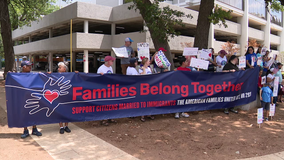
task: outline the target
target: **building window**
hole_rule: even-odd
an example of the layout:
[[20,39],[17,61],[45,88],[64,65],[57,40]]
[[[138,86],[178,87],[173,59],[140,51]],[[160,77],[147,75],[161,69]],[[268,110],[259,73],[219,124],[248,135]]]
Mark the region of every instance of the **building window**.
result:
[[234,0],[217,0],[219,1],[226,4],[231,6],[234,7],[239,8],[237,9],[243,10],[243,0],[236,0],[238,1]]
[[248,9],[249,7],[249,13],[260,18],[266,19],[266,11],[265,4],[264,0],[249,0],[249,4]]
[[271,22],[280,26],[282,26],[282,13],[280,10],[279,12],[271,10],[270,13],[271,14],[270,18]]

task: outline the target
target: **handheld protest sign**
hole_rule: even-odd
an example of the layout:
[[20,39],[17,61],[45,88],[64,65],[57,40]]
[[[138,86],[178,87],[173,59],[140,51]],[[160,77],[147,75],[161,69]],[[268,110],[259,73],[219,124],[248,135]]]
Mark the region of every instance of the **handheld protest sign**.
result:
[[137,61],[141,62],[142,60],[142,59],[146,58],[150,59],[150,56],[149,43],[137,43],[137,48],[138,56],[139,60]]
[[200,51],[199,58],[200,59],[205,60],[212,59],[212,53],[211,49],[203,49]]
[[272,119],[272,118],[275,114],[275,104],[272,105],[271,103],[270,106],[269,116],[271,116],[271,121]]
[[260,124],[263,123],[263,108],[259,108],[258,110],[257,117],[257,123],[259,124],[259,128],[260,128]]
[[193,67],[201,69],[208,70],[209,62],[209,61],[202,60],[200,59],[192,58],[190,62],[190,66]]
[[278,90],[279,84],[278,86],[279,82],[279,77],[275,77],[273,87],[273,95],[274,97],[278,96]]
[[266,76],[263,76],[261,79],[261,84],[265,84],[266,82]]
[[263,47],[261,51],[261,55],[265,55],[266,53],[267,48],[265,47]]
[[112,47],[113,50],[117,57],[125,57],[125,58],[129,57],[126,47],[116,48]]
[[161,50],[159,51],[158,52],[154,58],[155,62],[159,68],[167,68],[171,65],[170,63],[162,51]]
[[194,56],[198,54],[198,48],[184,48],[183,55],[184,56]]
[[246,56],[242,56],[240,57],[239,58],[239,68],[246,68]]

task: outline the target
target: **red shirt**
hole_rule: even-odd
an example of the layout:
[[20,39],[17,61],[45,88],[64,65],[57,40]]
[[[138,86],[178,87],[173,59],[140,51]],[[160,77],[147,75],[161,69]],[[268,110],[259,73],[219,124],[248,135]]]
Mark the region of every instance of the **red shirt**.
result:
[[262,78],[260,75],[258,78],[258,87],[261,87],[262,89],[263,85],[261,84]]
[[192,70],[188,68],[178,67],[177,70],[184,71],[190,71]]

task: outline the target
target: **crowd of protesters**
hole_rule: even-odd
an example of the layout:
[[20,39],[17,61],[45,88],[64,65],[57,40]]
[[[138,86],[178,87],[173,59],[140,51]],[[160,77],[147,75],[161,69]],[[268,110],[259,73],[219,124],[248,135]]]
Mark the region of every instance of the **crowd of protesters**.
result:
[[[242,70],[254,68],[258,65],[260,69],[259,73],[258,86],[258,93],[260,97],[262,107],[269,112],[269,104],[277,104],[276,102],[282,103],[281,98],[283,94],[282,87],[282,78],[281,69],[283,65],[276,60],[277,57],[273,57],[273,63],[269,55],[270,51],[266,51],[265,55],[261,55],[261,48],[258,49],[256,54],[253,47],[249,46],[245,55],[246,57],[246,68],[239,68],[239,59],[236,55],[232,55],[228,56],[227,52],[224,50],[218,51],[218,56],[214,57],[214,49],[210,48],[213,54],[211,59],[208,59],[209,63],[208,71],[215,72],[234,72]],[[133,49],[131,45],[133,41],[131,38],[126,38],[124,47],[126,47],[128,53],[128,57],[119,57],[121,63],[122,74],[127,75],[145,75],[164,72],[169,70],[167,69],[158,67],[155,62],[154,59],[158,51],[150,58],[144,58],[139,66],[138,63],[138,58],[136,58]],[[113,74],[112,65],[116,58],[111,56],[106,56],[104,59],[104,63],[98,68],[97,73],[102,75],[107,74]],[[191,58],[198,58],[194,56],[189,56],[185,57],[183,56],[179,58],[179,64],[181,65],[174,70],[181,71],[200,71],[200,70],[190,66],[190,62]],[[22,72],[27,73],[31,72],[31,63],[28,61],[23,61],[21,65],[22,69]],[[275,77],[279,77],[278,96],[272,97],[273,90]],[[66,121],[63,126],[62,122],[59,124],[60,128],[59,134],[63,134],[65,132],[69,133],[72,131],[68,128],[68,124]],[[60,73],[69,71],[66,63],[60,62],[58,65],[58,72]],[[184,112],[180,113],[175,113],[175,118],[177,119],[181,117],[189,118],[189,114]],[[154,121],[155,117],[151,115],[144,115],[146,116],[141,116],[140,120],[145,123],[147,117],[148,118]],[[237,114],[239,112],[233,107],[225,108],[224,113],[229,114],[229,110],[230,111]],[[116,121],[112,119],[102,120],[101,123],[103,125],[110,125],[108,124]],[[37,129],[34,125],[32,133],[34,135],[40,136],[42,135]],[[26,126],[24,132],[21,138],[25,138],[29,136],[29,132]],[[262,85],[262,80],[263,76],[266,76],[266,83]],[[164,48],[159,48],[159,51],[167,52]],[[259,65],[256,61],[261,59],[261,63]],[[265,119],[267,120],[268,113],[267,111]],[[151,63],[154,67],[150,68]]]

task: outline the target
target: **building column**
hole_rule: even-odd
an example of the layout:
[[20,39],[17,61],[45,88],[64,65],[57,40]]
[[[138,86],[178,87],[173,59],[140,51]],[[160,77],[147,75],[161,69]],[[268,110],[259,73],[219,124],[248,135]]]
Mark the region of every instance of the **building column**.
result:
[[84,71],[85,73],[89,73],[89,67],[88,54],[88,50],[84,50],[83,60],[84,66]]
[[49,67],[48,65],[49,69],[49,72],[53,72],[53,55],[54,54],[50,53],[48,55],[48,63]]
[[[280,39],[280,46],[278,46],[278,51],[279,49],[280,53],[284,51],[284,30],[283,30],[279,33]],[[284,26],[284,20],[282,20],[282,26]],[[282,17],[284,17],[284,12],[282,12]]]
[[33,62],[32,70],[35,70],[35,63],[36,65],[35,60],[35,55],[32,55],[32,64]]
[[248,42],[248,28],[249,24],[248,13],[249,15],[248,10],[248,5],[249,7],[248,2],[249,4],[248,0],[243,1],[244,3],[244,13],[243,17],[238,18],[238,23],[241,24],[241,34],[238,38],[237,41],[238,39],[238,44],[240,44],[240,52],[241,56],[244,56],[245,55]]
[[[114,42],[114,37],[116,33],[116,25],[117,24],[113,23],[111,25],[111,30],[112,40],[112,44],[114,43],[113,40]],[[114,74],[115,72],[116,74],[116,60],[115,60],[112,66]],[[112,57],[116,57],[116,56],[113,50],[111,50],[111,55]]]
[[214,48],[214,41],[215,43],[214,34],[214,26],[212,22],[210,25],[210,26],[208,38],[208,48]]
[[89,24],[87,20],[85,20],[84,23],[84,33],[89,33]]
[[[269,49],[270,51],[270,38],[271,24],[270,17],[271,17],[269,12],[267,10],[266,13],[266,18],[267,18],[266,20],[267,22],[265,26],[261,26],[263,27],[261,28],[264,32],[264,47],[266,47],[268,51]],[[269,4],[268,9],[270,6]]]
[[32,41],[32,37],[30,35],[29,37],[29,43],[33,42]]
[[52,38],[53,36],[53,29],[49,29],[49,38]]
[[123,0],[119,0],[119,4],[117,5],[123,5]]

